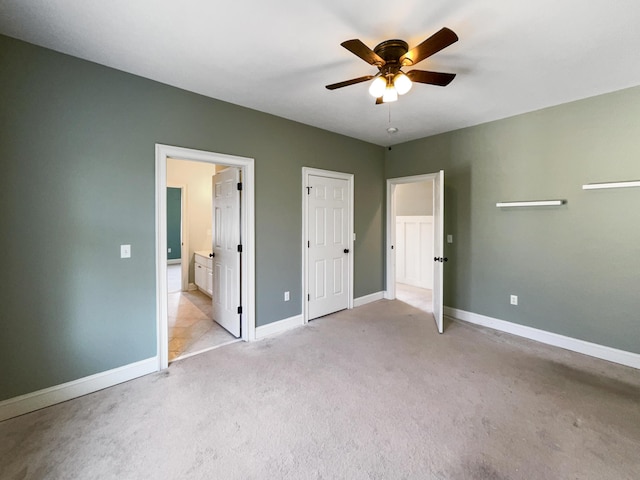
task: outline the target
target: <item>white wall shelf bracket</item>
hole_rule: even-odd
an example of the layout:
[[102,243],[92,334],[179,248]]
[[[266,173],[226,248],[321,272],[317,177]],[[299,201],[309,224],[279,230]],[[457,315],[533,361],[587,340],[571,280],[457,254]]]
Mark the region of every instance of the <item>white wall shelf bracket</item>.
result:
[[635,180],[633,181],[625,181],[602,183],[595,183],[585,184],[582,186],[583,190],[608,189],[617,188],[640,187],[640,180]]
[[523,207],[528,207],[551,206],[561,206],[567,202],[564,200],[537,200],[535,201],[522,201],[504,202],[500,202],[496,203],[496,207],[500,208]]

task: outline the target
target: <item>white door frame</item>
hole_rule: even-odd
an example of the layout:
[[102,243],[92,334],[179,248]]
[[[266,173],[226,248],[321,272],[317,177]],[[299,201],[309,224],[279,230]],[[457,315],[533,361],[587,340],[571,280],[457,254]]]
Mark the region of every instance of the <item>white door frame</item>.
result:
[[[180,262],[181,268],[181,291],[188,291],[189,256],[188,252],[189,238],[188,208],[187,201],[188,196],[187,185],[181,184],[167,183],[167,187],[172,188],[179,188],[181,191],[181,254]],[[184,246],[188,246],[185,251]]]
[[308,249],[307,245],[308,237],[308,198],[307,187],[309,183],[308,179],[310,175],[346,180],[348,184],[349,211],[348,212],[348,230],[350,233],[348,239],[348,246],[349,250],[348,261],[348,270],[349,280],[347,284],[348,292],[348,309],[353,309],[353,290],[354,252],[353,248],[354,224],[354,174],[317,169],[303,166],[302,171],[302,266],[302,302],[303,320],[305,324],[309,322],[308,315],[308,280],[307,282],[309,268],[308,261]]
[[168,323],[167,310],[166,231],[167,227],[166,222],[167,207],[166,202],[167,172],[167,158],[196,161],[237,167],[241,168],[243,187],[241,205],[241,227],[243,242],[243,258],[241,272],[242,304],[243,308],[242,321],[242,340],[247,341],[255,340],[255,200],[254,159],[186,148],[160,144],[156,144],[155,150],[156,154],[156,261],[157,344],[159,364],[157,369],[161,370],[168,367]]
[[[395,211],[396,207],[395,202],[395,189],[397,185],[404,184],[428,181],[435,181],[438,173],[410,176],[387,179],[386,206],[387,229],[386,242],[386,282],[385,299],[396,299],[396,291],[395,287],[396,279],[396,271],[395,250],[391,248],[395,246],[396,238],[395,218],[396,216]],[[435,227],[434,229],[434,237],[435,235]]]

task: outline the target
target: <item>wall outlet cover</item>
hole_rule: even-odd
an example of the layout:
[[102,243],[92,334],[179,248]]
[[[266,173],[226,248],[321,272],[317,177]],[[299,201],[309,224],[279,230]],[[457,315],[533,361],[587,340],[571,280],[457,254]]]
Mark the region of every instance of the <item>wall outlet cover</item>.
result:
[[513,305],[518,305],[518,296],[516,295],[510,295],[510,304]]

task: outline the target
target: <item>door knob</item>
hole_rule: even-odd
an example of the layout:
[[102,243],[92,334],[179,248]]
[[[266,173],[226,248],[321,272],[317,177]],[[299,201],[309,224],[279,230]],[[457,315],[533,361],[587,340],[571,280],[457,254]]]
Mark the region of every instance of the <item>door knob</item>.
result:
[[434,261],[445,262],[449,261],[447,257],[442,258],[444,257],[434,257]]
[[209,256],[211,258],[215,257],[215,253],[210,253]]
[[349,249],[344,249],[344,253],[349,253]]

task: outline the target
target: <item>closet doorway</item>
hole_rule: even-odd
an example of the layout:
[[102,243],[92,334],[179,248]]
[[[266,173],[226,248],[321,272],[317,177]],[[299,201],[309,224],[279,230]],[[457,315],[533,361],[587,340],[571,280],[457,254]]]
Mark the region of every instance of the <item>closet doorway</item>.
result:
[[443,333],[443,265],[447,260],[443,254],[444,182],[444,171],[433,174],[391,179],[387,180],[387,298],[400,300],[433,315],[438,331]]

